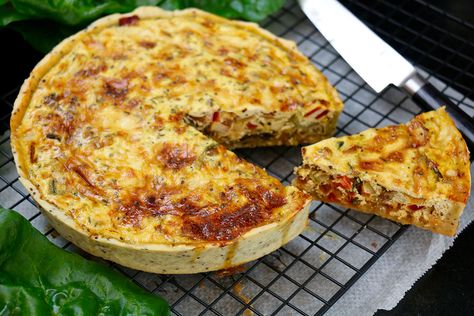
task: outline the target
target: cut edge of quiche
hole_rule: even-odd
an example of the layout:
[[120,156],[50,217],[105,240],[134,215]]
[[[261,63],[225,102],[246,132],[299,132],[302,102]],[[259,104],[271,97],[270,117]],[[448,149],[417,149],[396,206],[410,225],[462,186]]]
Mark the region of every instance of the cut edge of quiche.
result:
[[[284,188],[286,204],[274,211],[281,217],[275,217],[275,221],[252,229],[234,239],[223,242],[219,241],[184,243],[128,243],[112,238],[92,234],[75,222],[64,210],[49,202],[42,191],[32,181],[27,161],[31,153],[25,152],[22,148],[23,139],[17,133],[34,93],[44,76],[66,55],[74,48],[75,43],[91,31],[117,24],[121,18],[128,18],[133,14],[145,19],[170,15],[203,15],[210,19],[222,20],[219,17],[194,9],[177,12],[168,12],[152,7],[142,7],[131,13],[122,15],[116,14],[100,19],[84,30],[64,40],[37,65],[23,85],[15,102],[11,120],[11,134],[12,149],[20,180],[40,206],[43,213],[60,234],[81,248],[92,254],[118,263],[128,267],[150,272],[172,274],[195,273],[230,268],[256,259],[277,249],[298,235],[307,224],[310,199],[306,194],[291,186]],[[256,24],[243,22],[232,22],[262,34],[291,49],[295,49],[294,43],[280,39],[270,33],[259,28]],[[343,105],[338,102],[339,106],[329,125],[333,126]],[[268,141],[261,142],[253,141],[243,146],[268,145]],[[313,113],[309,113],[308,117],[313,114],[320,115],[329,113],[317,109]],[[323,136],[316,137],[330,136],[327,130]]]
[[293,184],[299,188],[311,194],[315,199],[325,202],[334,203],[364,212],[377,215],[404,224],[410,224],[442,234],[452,236],[456,234],[460,217],[469,197],[471,182],[469,153],[464,140],[446,111],[442,106],[438,110],[420,114],[406,124],[366,130],[359,134],[328,139],[302,149],[303,165],[295,169],[296,177]]

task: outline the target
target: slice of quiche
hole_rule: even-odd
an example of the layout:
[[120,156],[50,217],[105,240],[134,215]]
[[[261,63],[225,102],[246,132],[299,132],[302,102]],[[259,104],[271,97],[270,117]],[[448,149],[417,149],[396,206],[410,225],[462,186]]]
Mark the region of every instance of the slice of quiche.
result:
[[470,167],[469,154],[465,142],[443,107],[435,111],[420,114],[407,123],[402,125],[367,130],[359,134],[328,139],[302,149],[303,165],[297,169],[294,185],[312,194],[314,198],[326,202],[332,202],[365,212],[375,214],[405,224],[410,224],[439,233],[451,236],[456,233],[460,216],[466,204],[470,191]]

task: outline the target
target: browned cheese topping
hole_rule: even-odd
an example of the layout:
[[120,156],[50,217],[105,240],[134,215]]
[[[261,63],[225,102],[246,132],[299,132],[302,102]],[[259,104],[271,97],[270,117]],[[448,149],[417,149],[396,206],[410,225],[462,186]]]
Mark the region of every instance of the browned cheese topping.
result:
[[122,18],[109,27],[92,28],[76,38],[70,51],[55,53],[63,55],[38,83],[21,120],[13,131],[13,138],[18,139],[18,164],[39,191],[42,199],[65,212],[87,233],[132,243],[197,243],[205,241],[225,242],[234,239],[252,229],[277,220],[291,202],[290,210],[300,209],[307,199],[306,195],[294,189],[290,190],[259,168],[240,159],[207,135],[223,135],[221,139],[238,140],[250,130],[265,131],[256,114],[270,116],[279,111],[288,111],[302,117],[318,106],[323,109],[330,108],[330,95],[317,80],[321,78],[300,54],[285,48],[278,41],[232,22],[190,14],[149,19],[132,16]]

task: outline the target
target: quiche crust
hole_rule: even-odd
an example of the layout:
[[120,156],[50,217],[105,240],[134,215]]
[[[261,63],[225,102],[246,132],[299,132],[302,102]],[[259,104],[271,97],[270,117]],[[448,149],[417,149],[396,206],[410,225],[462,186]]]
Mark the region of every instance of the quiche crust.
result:
[[296,168],[296,178],[292,184],[309,193],[316,199],[326,202],[332,202],[364,212],[381,216],[403,224],[410,224],[442,234],[452,236],[456,234],[460,217],[469,197],[471,184],[469,152],[462,136],[443,107],[437,110],[420,114],[405,124],[377,129],[370,129],[355,135],[327,139],[316,144],[302,148],[303,166]]
[[114,238],[108,238],[98,235],[92,235],[78,228],[76,223],[60,209],[38,197],[40,193],[33,184],[22,177],[21,181],[39,204],[41,210],[55,229],[65,238],[89,253],[134,269],[161,274],[184,274],[213,271],[235,267],[257,259],[277,249],[299,235],[303,229],[307,226],[310,201],[300,192],[295,188],[291,188],[292,192],[297,195],[299,200],[293,205],[287,206],[293,211],[277,221],[252,229],[235,239],[227,242],[208,242],[204,241],[188,243],[127,243]]
[[[169,12],[153,7],[142,7],[129,14],[115,14],[96,21],[86,29],[63,41],[37,65],[23,85],[15,102],[11,120],[11,138],[13,153],[20,179],[56,230],[63,236],[88,252],[131,268],[158,273],[193,273],[229,268],[258,258],[278,248],[299,234],[306,225],[310,200],[308,195],[291,186],[286,187],[257,167],[240,159],[215,141],[234,147],[299,143],[329,136],[343,107],[336,92],[304,56],[297,52],[293,43],[278,38],[251,23],[229,21],[195,9]],[[201,37],[190,26],[188,30],[179,29],[188,20],[201,28],[226,28],[240,32],[239,36],[262,39],[262,45],[289,63],[283,74],[302,100],[283,100],[275,105],[267,95],[258,100],[225,103],[225,99],[192,103],[190,95],[185,102],[178,101],[182,92],[177,88],[174,95],[162,95],[171,92],[170,85],[184,86],[190,83],[185,72],[166,72],[164,65],[140,64],[152,54],[154,63],[170,59],[176,50],[165,47],[152,53],[146,51],[160,48],[152,31],[160,32],[160,36],[169,37],[172,30],[156,24],[169,22],[192,41]],[[237,67],[238,61],[224,57],[224,66]],[[221,127],[230,120],[240,124]],[[204,89],[199,85],[195,95]],[[232,68],[231,76],[239,72]],[[276,129],[281,135],[272,134]]]

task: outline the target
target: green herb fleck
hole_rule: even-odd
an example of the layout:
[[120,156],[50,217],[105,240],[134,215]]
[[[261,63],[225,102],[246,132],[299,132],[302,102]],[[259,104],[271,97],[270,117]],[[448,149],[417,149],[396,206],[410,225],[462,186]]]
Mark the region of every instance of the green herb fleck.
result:
[[358,205],[362,202],[361,201],[360,199],[356,197],[357,198],[352,199],[351,203],[354,205]]
[[355,177],[353,181],[353,184],[352,189],[355,191],[359,190],[358,189],[362,184],[362,180],[360,178],[356,177]]
[[439,170],[436,164],[432,161],[426,157],[427,164],[430,169],[434,172],[438,179],[442,179],[443,177],[442,173]]
[[57,194],[56,182],[55,179],[52,179],[49,184],[49,190],[50,194]]

